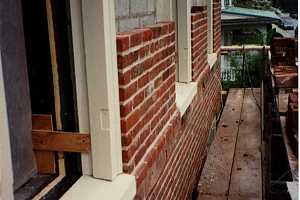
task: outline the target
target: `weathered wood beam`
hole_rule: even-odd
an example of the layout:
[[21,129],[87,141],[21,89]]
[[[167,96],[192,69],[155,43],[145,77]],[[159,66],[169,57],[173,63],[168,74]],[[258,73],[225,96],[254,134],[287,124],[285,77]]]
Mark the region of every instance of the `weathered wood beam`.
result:
[[65,132],[55,131],[33,130],[32,133],[33,146],[34,150],[45,151],[71,152],[89,152],[91,147],[90,142],[90,135],[88,134],[84,134]]

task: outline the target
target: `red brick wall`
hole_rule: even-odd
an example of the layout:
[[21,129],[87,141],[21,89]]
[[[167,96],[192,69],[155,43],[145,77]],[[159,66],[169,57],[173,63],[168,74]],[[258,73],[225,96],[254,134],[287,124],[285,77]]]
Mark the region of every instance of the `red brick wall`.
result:
[[221,0],[213,0],[213,29],[214,34],[213,38],[214,40],[213,44],[214,48],[214,52],[220,54],[221,40]]
[[119,73],[121,122],[122,142],[123,147],[122,152],[124,167],[124,171],[130,173],[137,173],[138,169],[146,167],[149,158],[145,156],[149,155],[157,149],[161,138],[165,135],[165,130],[171,119],[176,111],[175,98],[175,24],[170,22],[157,24],[147,28],[140,29],[125,33],[118,33],[117,38],[118,62]]
[[[198,92],[184,117],[180,117],[175,102],[175,57],[176,53],[175,44],[175,28],[174,23],[168,22],[158,24],[145,28],[117,34],[118,65],[119,73],[122,142],[123,167],[124,171],[136,176],[137,184],[137,192],[136,199],[189,199],[193,190],[197,184],[206,152],[207,140],[212,122],[220,106],[220,64],[211,70],[208,65],[206,52],[207,42],[202,42],[207,40],[207,13],[204,9],[202,13],[194,13],[192,17],[193,22],[192,26],[193,32],[197,31],[194,38],[194,53],[198,54],[198,48],[202,49],[198,56],[193,56],[193,80],[198,81]],[[202,44],[197,47],[197,39]]]
[[192,25],[191,29],[192,33],[191,40],[192,38],[192,77],[193,81],[197,81],[201,73],[208,64],[207,61],[207,50],[208,44],[207,37],[208,31],[207,33],[208,26],[207,11],[207,7],[193,7],[192,10],[191,19]]

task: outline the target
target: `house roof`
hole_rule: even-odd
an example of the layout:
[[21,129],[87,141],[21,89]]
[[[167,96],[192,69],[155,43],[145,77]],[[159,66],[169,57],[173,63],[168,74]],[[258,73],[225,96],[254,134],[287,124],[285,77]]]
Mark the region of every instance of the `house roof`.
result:
[[276,20],[280,20],[280,17],[275,14],[275,12],[263,10],[252,9],[236,7],[229,7],[222,9],[223,14],[224,13],[240,15],[247,16],[257,17],[270,18]]
[[274,13],[275,12],[269,11],[252,9],[236,7],[229,7],[222,9],[222,13],[221,17],[222,21],[222,25],[238,25],[247,23],[248,24],[257,24],[255,23],[264,24],[270,24],[280,22],[281,18]]

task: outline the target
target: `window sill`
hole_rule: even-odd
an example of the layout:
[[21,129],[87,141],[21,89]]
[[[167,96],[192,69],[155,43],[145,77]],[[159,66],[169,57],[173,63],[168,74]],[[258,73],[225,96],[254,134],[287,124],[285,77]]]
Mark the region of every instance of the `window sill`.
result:
[[217,54],[215,53],[210,53],[212,54],[208,54],[208,58],[207,58],[209,66],[210,66],[210,68],[211,70],[217,61]]
[[118,200],[126,200],[133,199],[136,193],[136,186],[135,177],[131,175],[125,174],[121,174],[116,177],[112,182],[93,178],[94,177],[88,176],[82,176],[63,196],[60,200],[97,200],[101,199]]
[[182,83],[176,82],[176,102],[177,108],[178,108],[182,118],[183,114],[184,115],[187,109],[191,103],[193,99],[197,93],[197,83],[193,82],[189,83]]

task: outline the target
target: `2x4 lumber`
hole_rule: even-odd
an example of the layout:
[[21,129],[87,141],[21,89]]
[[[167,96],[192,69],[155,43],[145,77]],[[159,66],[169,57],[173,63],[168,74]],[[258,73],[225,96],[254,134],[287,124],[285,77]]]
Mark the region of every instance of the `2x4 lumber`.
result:
[[[53,174],[56,172],[55,169],[55,154],[54,152],[46,151],[34,151],[35,155],[38,173],[45,174]],[[51,115],[33,115],[32,118],[32,128],[34,129],[41,130],[52,131],[53,129],[52,119]]]
[[[262,199],[262,182],[261,159],[261,130],[260,115],[260,111],[257,104],[261,105],[260,104],[260,93],[259,89],[253,89],[253,93],[250,89],[246,89],[245,92],[242,114],[241,115],[241,121],[238,134],[233,166],[230,185],[229,196],[235,197],[244,197],[241,199]],[[233,197],[228,199],[234,199]]]
[[53,83],[54,98],[55,108],[55,113],[56,129],[58,130],[62,130],[61,108],[60,93],[59,76],[58,72],[57,53],[56,48],[55,33],[53,21],[53,14],[52,9],[51,0],[46,0],[46,5],[47,19],[48,27],[49,41],[51,60],[52,69]]
[[34,150],[45,151],[71,152],[89,152],[90,150],[90,135],[88,134],[84,134],[65,132],[48,131],[38,130],[33,130],[32,132],[33,146]]
[[204,200],[206,195],[222,196],[226,196],[228,192],[233,161],[237,136],[242,109],[243,103],[244,93],[244,89],[230,89],[227,100],[219,123],[217,132],[214,140],[209,150],[208,155],[201,177],[198,187],[199,187],[199,198]]

